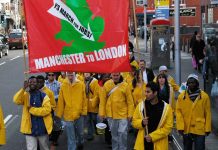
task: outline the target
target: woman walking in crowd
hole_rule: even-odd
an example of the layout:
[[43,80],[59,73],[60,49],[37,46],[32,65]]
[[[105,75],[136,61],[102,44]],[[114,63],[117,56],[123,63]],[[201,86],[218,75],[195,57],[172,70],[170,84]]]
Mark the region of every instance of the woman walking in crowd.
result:
[[170,104],[170,105],[174,111],[175,109],[175,100],[174,91],[172,87],[168,82],[167,76],[164,74],[160,74],[157,76],[157,80],[156,83],[158,84],[159,88],[159,95],[158,95],[160,99],[164,101],[169,104]]
[[140,70],[136,70],[138,71],[135,71],[134,79],[132,80],[131,89],[134,102],[135,108],[144,98],[145,100],[145,93],[146,85],[143,81],[142,76],[140,73]]

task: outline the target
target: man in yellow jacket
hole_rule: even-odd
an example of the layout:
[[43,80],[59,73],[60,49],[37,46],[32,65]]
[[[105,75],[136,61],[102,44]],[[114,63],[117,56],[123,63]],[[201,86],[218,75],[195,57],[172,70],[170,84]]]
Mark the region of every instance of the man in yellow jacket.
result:
[[94,138],[94,134],[96,131],[97,118],[99,102],[99,87],[100,89],[97,79],[91,76],[93,74],[89,73],[84,73],[85,82],[86,88],[86,94],[88,101],[88,106],[87,123],[88,131],[87,140],[93,140]]
[[112,79],[106,82],[103,87],[100,98],[101,98],[100,102],[99,115],[103,117],[108,117],[108,122],[112,137],[112,149],[115,150],[127,150],[127,134],[128,124],[131,120],[133,114],[134,108],[134,104],[129,85],[125,82],[123,82],[123,78],[121,77],[120,73],[111,73]]
[[169,104],[159,99],[158,98],[158,94],[159,88],[157,84],[153,82],[149,82],[147,83],[145,92],[146,94],[146,100],[143,101],[139,103],[134,113],[132,124],[134,128],[139,129],[134,149],[137,150],[168,150],[168,136],[173,126],[173,116],[172,109]]
[[1,106],[0,107],[0,146],[1,146],[6,144],[6,134],[4,122],[3,112]]
[[205,148],[205,137],[207,134],[208,136],[211,131],[211,118],[210,101],[209,97],[205,92],[200,89],[199,90],[199,85],[198,76],[194,74],[190,74],[188,77],[187,82],[187,86],[188,88],[179,95],[178,98],[176,106],[176,123],[177,129],[182,136],[183,134],[183,140],[184,150],[191,150],[193,142],[195,146],[195,150],[204,150]]
[[50,135],[49,136],[49,141],[51,141],[50,148],[51,150],[55,149],[56,145],[57,145],[58,139],[62,130],[61,126],[62,128],[61,120],[57,120],[57,118],[55,116],[56,104],[54,92],[47,87],[45,85],[45,77],[41,75],[38,75],[37,78],[37,82],[39,90],[45,93],[50,99],[51,106],[52,108],[52,112],[53,122],[55,122],[54,126],[53,124],[53,129]]
[[[21,133],[25,134],[26,136],[27,150],[35,150],[37,147],[37,141],[39,141],[41,148],[45,150],[49,150],[49,149],[47,141],[48,135],[51,133],[53,124],[51,113],[51,106],[49,97],[44,93],[38,90],[37,85],[37,81],[36,77],[33,76],[28,79],[29,80],[24,82],[24,86],[14,95],[14,103],[18,105],[23,105],[23,110],[21,124],[21,130],[20,128]],[[29,91],[25,90],[29,87]]]
[[54,112],[56,109],[56,105],[55,96],[52,90],[51,90],[47,87],[45,85],[45,80],[44,76],[40,75],[39,75],[35,78],[37,78],[37,82],[39,90],[41,90],[43,92],[49,97],[52,109]]
[[72,150],[81,149],[83,148],[84,138],[83,129],[84,131],[84,116],[87,115],[87,100],[85,90],[85,84],[77,79],[76,80],[76,76],[75,72],[67,72],[67,77],[64,81],[61,86],[57,105],[56,116],[60,118],[63,116],[65,122],[65,126],[67,134],[68,142],[68,150]]

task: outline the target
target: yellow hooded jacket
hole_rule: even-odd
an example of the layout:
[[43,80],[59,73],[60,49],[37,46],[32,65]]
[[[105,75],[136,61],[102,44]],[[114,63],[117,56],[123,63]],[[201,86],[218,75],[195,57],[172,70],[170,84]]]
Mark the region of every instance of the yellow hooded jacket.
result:
[[81,81],[84,82],[84,74],[82,73],[76,73],[76,78]]
[[130,85],[131,85],[134,78],[130,72],[128,72],[125,77],[124,80],[124,81]]
[[139,70],[139,65],[137,61],[135,60],[130,63],[132,65],[130,66],[135,66],[137,70],[138,68]]
[[134,89],[132,83],[131,85],[131,90],[135,106],[135,107],[144,99],[146,99],[145,93],[146,85],[144,82],[143,83],[142,87],[138,87],[140,86],[138,85],[137,84],[135,88]]
[[77,79],[76,79],[74,83],[70,83],[70,82],[67,77],[67,79],[65,79],[60,89],[57,105],[56,114],[59,118],[62,118],[62,115],[65,121],[74,121],[80,118],[81,115],[87,115],[87,100],[85,90],[85,84]]
[[187,91],[183,91],[179,96],[176,105],[176,122],[177,130],[184,130],[185,135],[186,134],[191,133],[199,135],[205,135],[206,132],[211,132],[211,118],[210,101],[209,96],[203,91],[200,92],[200,93],[194,102],[191,100],[190,99]]
[[[168,136],[173,126],[173,114],[170,105],[164,102],[164,106],[163,113],[158,126],[156,130],[148,134],[151,136],[153,144],[154,144],[154,150],[168,150]],[[143,100],[142,102],[140,102],[136,109],[134,113],[132,124],[134,128],[139,129],[137,137],[134,148],[136,150],[144,150],[144,145],[145,129],[142,125],[143,116],[144,102]]]
[[[128,117],[132,117],[134,110],[134,104],[130,89],[127,83],[125,82],[119,83],[118,85],[115,85],[112,79],[111,79],[104,84],[101,94],[100,98],[101,98],[100,102],[99,115],[102,116],[110,117],[113,119],[127,119]],[[109,94],[114,87],[115,87],[117,86],[117,89],[113,92],[110,94]]]
[[48,87],[44,86],[42,89],[42,93],[43,92],[49,97],[51,105],[52,110],[55,111],[56,107],[56,103],[55,98],[53,91],[51,91]]
[[24,134],[30,134],[32,133],[31,128],[32,127],[31,120],[31,115],[38,116],[39,116],[43,117],[44,123],[48,134],[50,134],[52,130],[53,126],[53,122],[51,112],[51,106],[49,97],[46,95],[43,100],[42,107],[37,107],[39,108],[34,107],[30,107],[29,104],[29,98],[30,96],[28,92],[27,92],[22,88],[15,94],[13,100],[15,104],[19,105],[23,105],[23,111],[22,115],[20,132]]
[[172,86],[169,84],[170,90],[170,94],[169,103],[174,113],[176,105],[175,100],[175,93]]
[[4,122],[3,112],[1,106],[0,107],[0,145],[2,145],[6,144],[6,131],[5,127]]
[[100,85],[99,87],[98,80],[94,78],[93,79],[89,85],[90,86],[90,90],[89,94],[87,98],[88,98],[88,112],[97,113],[98,113],[99,97],[99,91]]
[[58,83],[59,82],[62,84],[65,79],[65,78],[62,77],[62,75],[59,75],[58,79]]

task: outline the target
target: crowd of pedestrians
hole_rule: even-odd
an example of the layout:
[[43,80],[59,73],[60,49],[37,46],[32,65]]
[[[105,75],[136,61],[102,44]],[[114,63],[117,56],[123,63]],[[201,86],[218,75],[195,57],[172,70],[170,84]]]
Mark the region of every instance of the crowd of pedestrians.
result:
[[[156,76],[151,69],[147,68],[145,60],[136,61],[133,55],[130,57],[132,72],[106,74],[90,73],[62,72],[58,77],[56,73],[50,72],[46,73],[46,77],[41,75],[37,76],[31,76],[14,96],[13,100],[15,104],[23,106],[20,132],[23,133],[26,139],[27,150],[55,150],[59,143],[58,140],[64,129],[67,135],[67,140],[68,150],[79,150],[83,149],[85,140],[93,141],[97,133],[96,124],[103,121],[107,126],[105,134],[105,142],[111,144],[112,150],[128,150],[128,138],[131,129],[135,135],[134,150],[168,150],[168,148],[171,132],[175,121],[178,132],[183,138],[184,150],[190,150],[194,147],[195,150],[205,150],[205,137],[211,133],[211,120],[210,101],[209,97],[204,91],[199,88],[199,80],[197,75],[191,73],[187,78],[186,89],[179,93],[179,88],[172,76],[168,75],[168,68],[164,65],[159,67],[159,71]],[[5,130],[1,108],[0,111],[0,145],[5,144]],[[175,93],[180,94],[176,100]],[[49,138],[50,144],[48,143]]]

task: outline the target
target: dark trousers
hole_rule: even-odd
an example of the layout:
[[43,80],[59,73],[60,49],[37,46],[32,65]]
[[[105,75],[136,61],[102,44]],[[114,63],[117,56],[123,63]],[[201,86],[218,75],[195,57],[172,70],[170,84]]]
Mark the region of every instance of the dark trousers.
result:
[[106,119],[102,122],[104,123],[108,126],[107,127],[105,130],[105,142],[110,145],[112,143],[112,139],[111,132],[109,128],[109,126],[107,120]]
[[184,134],[183,136],[183,140],[184,150],[192,150],[192,146],[194,142],[194,150],[205,150],[205,137],[204,135],[188,134]]
[[153,142],[147,142],[144,138],[144,149],[147,150],[154,150],[154,146]]

